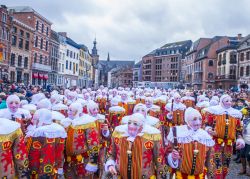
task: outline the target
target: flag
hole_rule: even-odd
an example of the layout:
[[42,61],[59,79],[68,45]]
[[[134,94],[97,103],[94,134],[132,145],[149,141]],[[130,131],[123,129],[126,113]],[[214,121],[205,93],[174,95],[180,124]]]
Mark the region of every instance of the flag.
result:
[[3,61],[3,44],[0,43],[0,61]]

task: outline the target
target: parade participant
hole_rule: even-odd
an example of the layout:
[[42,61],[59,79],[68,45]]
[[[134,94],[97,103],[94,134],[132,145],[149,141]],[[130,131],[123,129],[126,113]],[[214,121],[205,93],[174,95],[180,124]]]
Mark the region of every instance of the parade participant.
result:
[[145,99],[145,103],[147,110],[147,114],[154,117],[159,118],[160,116],[160,114],[161,110],[159,106],[153,104],[153,98],[151,97],[146,97]]
[[[242,169],[240,173],[239,171],[239,175],[245,175],[250,176],[250,106],[249,108],[248,106],[247,111],[244,121],[243,119],[243,138],[245,145],[239,146],[236,147],[241,148],[240,152],[240,156],[242,167]],[[248,172],[247,169],[247,161],[249,166]]]
[[32,174],[32,178],[46,178],[51,179],[57,177],[59,178],[63,176],[63,172],[64,154],[63,155],[65,139],[67,135],[63,127],[58,124],[52,122],[52,114],[50,110],[46,109],[41,109],[37,111],[34,116],[39,119],[36,122],[36,127],[33,131],[29,136],[31,140],[29,151],[29,167]]
[[142,89],[138,90],[138,95],[136,97],[136,104],[141,103],[145,104],[145,98],[144,93]]
[[125,109],[122,107],[121,107],[118,105],[120,100],[119,99],[119,98],[114,97],[113,99],[112,97],[111,103],[111,107],[109,108],[108,119],[112,132],[118,125],[121,125],[121,121],[125,114]]
[[67,128],[72,124],[73,120],[80,117],[82,112],[82,105],[80,103],[76,102],[72,103],[71,104],[68,108],[67,113],[67,115],[68,117],[64,119],[62,119],[60,123],[66,128]]
[[69,105],[77,100],[77,92],[75,91],[69,91],[67,94],[66,99],[67,97],[67,104],[69,107]]
[[167,116],[167,120],[169,121],[167,125],[170,127],[173,126],[183,125],[184,123],[184,112],[186,108],[186,106],[182,103],[181,102],[181,95],[180,97],[179,93],[175,93],[173,96],[172,102],[167,104],[165,107],[166,108]]
[[[214,145],[214,142],[212,138],[205,130],[201,129],[202,121],[201,114],[196,110],[190,107],[185,110],[185,119],[186,125],[172,127],[167,137],[168,142],[171,149],[167,155],[167,159],[168,163],[171,167],[176,179],[184,179],[197,178],[201,179],[205,178],[207,169],[212,169],[210,165],[208,165],[210,161],[210,156],[211,150]],[[213,176],[209,176],[208,178],[213,178]]]
[[43,99],[37,103],[37,109],[47,109],[51,110],[52,105],[51,104],[50,100],[46,98],[47,99]]
[[24,179],[28,179],[29,177],[28,162],[28,157],[26,147],[24,141],[24,137],[19,123],[10,120],[5,118],[0,118],[0,154],[1,158],[0,169],[0,178],[12,179],[13,178]]
[[42,93],[36,93],[38,94],[34,94],[31,98],[31,102],[29,103],[36,105],[37,105],[37,103],[41,100],[46,98],[44,94]]
[[182,99],[183,103],[187,106],[185,107],[194,107],[195,105],[195,99],[196,98],[192,97],[192,92],[188,91],[186,93],[186,97],[185,95]]
[[227,174],[228,174],[229,166],[231,159],[233,149],[233,145],[235,141],[235,136],[238,139],[242,138],[241,135],[241,122],[240,120],[242,116],[241,112],[231,107],[231,103],[232,99],[229,95],[226,94],[221,96],[219,105],[210,107],[203,109],[206,116],[206,125],[207,125],[206,129],[213,137],[215,141],[214,152],[214,161],[216,169],[214,174],[214,178],[226,178]]
[[128,99],[128,95],[126,91],[121,91],[121,101],[119,102],[119,106],[124,108],[125,110],[125,115],[130,115],[134,112],[133,111],[135,105],[135,101],[133,99],[129,98]]
[[98,132],[95,121],[96,119],[86,114],[78,118],[73,119],[67,130],[66,151],[66,161],[64,166],[65,176],[67,178],[75,178],[82,179],[93,178],[93,174],[98,170],[98,149],[99,145]]
[[88,107],[88,114],[97,120],[95,120],[97,130],[98,130],[99,147],[98,164],[98,170],[99,168],[98,176],[100,177],[102,176],[104,159],[105,159],[107,144],[107,142],[110,136],[110,133],[108,123],[106,120],[104,115],[100,114],[98,114],[99,108],[98,109],[98,104],[94,102],[89,102]]
[[13,121],[15,121],[21,124],[21,128],[23,132],[24,133],[25,133],[28,126],[30,122],[31,117],[32,117],[29,111],[21,108],[19,107],[20,105],[20,100],[18,96],[16,95],[9,95],[7,99],[7,108],[0,110],[0,117],[9,119]]
[[62,103],[64,102],[61,101],[61,97],[62,96],[58,95],[54,94],[56,95],[51,96],[50,100],[52,105],[52,109],[53,111],[57,111],[61,113],[65,116],[67,116],[67,114],[68,106]]
[[195,108],[200,112],[202,112],[203,109],[209,107],[210,105],[209,100],[206,96],[202,95],[198,96],[198,101]]
[[136,113],[131,116],[127,124],[116,127],[114,132],[112,136],[112,141],[109,152],[109,157],[105,165],[105,170],[107,173],[107,175],[117,175],[123,178],[137,179],[142,178],[156,178],[161,179],[166,178],[165,166],[164,151],[161,141],[161,135],[159,130],[144,123],[145,118],[142,114]]

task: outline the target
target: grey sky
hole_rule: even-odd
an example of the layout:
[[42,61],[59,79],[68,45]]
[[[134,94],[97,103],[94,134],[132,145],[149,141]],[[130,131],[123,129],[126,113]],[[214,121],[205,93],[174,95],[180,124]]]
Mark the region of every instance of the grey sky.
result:
[[27,5],[32,7],[37,11],[48,19],[53,22],[52,28],[56,31],[66,31],[71,38],[79,43],[83,43],[92,49],[92,43],[96,34],[98,51],[101,59],[106,59],[108,51],[112,59],[124,60],[129,59],[138,61],[143,56],[166,43],[171,42],[190,39],[194,41],[201,37],[211,37],[215,35],[225,35],[234,36],[241,32],[245,37],[250,31],[250,18],[249,14],[250,0],[1,0],[0,3],[8,6]]

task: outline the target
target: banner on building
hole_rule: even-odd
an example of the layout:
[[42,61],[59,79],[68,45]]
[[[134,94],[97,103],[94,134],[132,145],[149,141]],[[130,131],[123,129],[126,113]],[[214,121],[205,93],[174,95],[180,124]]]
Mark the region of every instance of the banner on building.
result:
[[2,43],[0,43],[0,61],[3,61],[3,47],[4,47]]

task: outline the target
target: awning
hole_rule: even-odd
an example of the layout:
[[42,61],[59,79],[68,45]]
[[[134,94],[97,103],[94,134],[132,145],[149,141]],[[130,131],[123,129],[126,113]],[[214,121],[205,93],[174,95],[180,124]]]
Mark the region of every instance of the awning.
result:
[[33,78],[38,78],[38,73],[33,73],[32,77],[33,75]]
[[39,74],[39,79],[43,79],[43,77],[44,75],[40,73]]
[[48,79],[48,75],[46,74],[44,74],[43,79],[47,80]]

